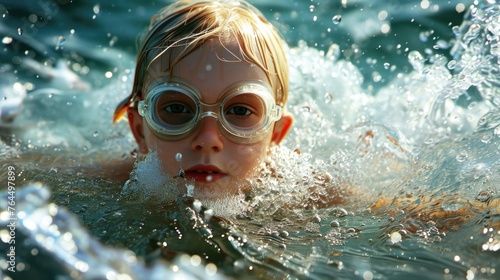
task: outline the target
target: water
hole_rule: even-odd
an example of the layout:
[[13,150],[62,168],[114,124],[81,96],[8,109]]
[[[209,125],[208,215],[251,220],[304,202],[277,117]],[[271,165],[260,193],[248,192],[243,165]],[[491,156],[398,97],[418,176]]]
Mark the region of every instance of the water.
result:
[[[134,144],[126,123],[110,124],[115,104],[130,92],[134,64],[136,35],[147,25],[150,16],[166,3],[105,1],[90,3],[44,0],[30,3],[0,2],[0,32],[2,51],[0,57],[1,119],[0,123],[2,196],[0,240],[2,277],[17,279],[91,278],[122,279],[174,278],[193,279],[346,279],[422,279],[497,279],[499,274],[500,226],[499,220],[500,134],[498,52],[500,5],[493,1],[451,1],[444,3],[420,1],[255,1],[255,5],[279,25],[287,40],[291,75],[289,110],[296,117],[296,124],[282,147],[275,149],[260,177],[253,179],[251,194],[202,202],[164,190],[165,183],[154,155],[137,165],[128,184],[131,162],[135,161]],[[15,273],[8,270],[15,261]]]

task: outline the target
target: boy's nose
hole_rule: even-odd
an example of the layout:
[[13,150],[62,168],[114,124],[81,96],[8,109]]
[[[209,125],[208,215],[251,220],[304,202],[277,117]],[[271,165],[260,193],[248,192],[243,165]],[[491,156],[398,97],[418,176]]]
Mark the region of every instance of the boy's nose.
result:
[[220,152],[223,148],[223,143],[221,137],[222,137],[219,128],[218,124],[216,119],[211,117],[207,118],[203,118],[199,121],[201,122],[197,132],[195,132],[195,136],[192,143],[192,150],[204,150],[209,151]]

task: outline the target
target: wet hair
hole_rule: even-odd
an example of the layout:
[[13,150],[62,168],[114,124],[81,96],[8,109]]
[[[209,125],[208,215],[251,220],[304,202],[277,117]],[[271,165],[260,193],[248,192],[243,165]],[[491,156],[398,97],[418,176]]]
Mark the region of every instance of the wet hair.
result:
[[215,41],[223,45],[236,40],[240,50],[240,54],[235,54],[235,58],[239,58],[246,62],[255,64],[265,72],[274,91],[277,104],[284,106],[286,102],[288,93],[288,66],[281,36],[274,26],[252,5],[242,0],[201,0],[182,0],[164,8],[156,15],[152,17],[148,31],[141,39],[139,54],[137,59],[135,76],[131,95],[122,101],[117,107],[114,114],[113,121],[119,120],[130,106],[140,99],[149,67],[153,61],[164,54],[168,55],[168,72],[172,76],[174,66],[185,57],[204,44]]

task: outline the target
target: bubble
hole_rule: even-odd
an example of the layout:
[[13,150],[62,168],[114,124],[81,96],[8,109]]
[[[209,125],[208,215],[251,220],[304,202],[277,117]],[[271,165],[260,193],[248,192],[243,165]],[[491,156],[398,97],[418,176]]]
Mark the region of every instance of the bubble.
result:
[[366,280],[372,280],[373,278],[373,273],[370,271],[365,271],[363,274],[363,279]]
[[337,25],[338,24],[341,22],[341,15],[334,15],[332,18],[332,20],[333,24]]
[[333,208],[330,212],[330,214],[336,217],[344,217],[348,215],[348,213],[344,208],[338,207],[337,208]]
[[22,35],[23,33],[23,29],[22,28],[18,28],[18,35]]
[[310,12],[314,12],[315,5],[314,7],[314,5],[310,5],[309,8]]
[[94,137],[98,137],[99,135],[98,131],[95,131],[92,136]]
[[392,243],[394,244],[398,243],[402,241],[402,237],[400,233],[398,232],[394,232],[390,234],[390,238]]
[[340,224],[337,220],[333,220],[335,221],[330,222],[330,226],[333,227],[339,227],[340,225]]

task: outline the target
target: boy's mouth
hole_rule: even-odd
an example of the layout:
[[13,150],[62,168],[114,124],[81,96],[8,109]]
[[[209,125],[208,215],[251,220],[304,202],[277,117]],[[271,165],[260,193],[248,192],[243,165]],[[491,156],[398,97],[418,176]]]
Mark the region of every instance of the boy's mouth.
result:
[[201,182],[208,183],[215,182],[224,177],[228,175],[215,166],[211,165],[197,165],[185,170],[185,173],[186,179],[194,179],[196,183],[197,182]]

